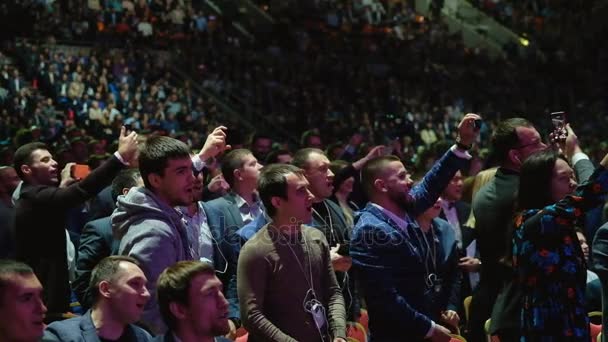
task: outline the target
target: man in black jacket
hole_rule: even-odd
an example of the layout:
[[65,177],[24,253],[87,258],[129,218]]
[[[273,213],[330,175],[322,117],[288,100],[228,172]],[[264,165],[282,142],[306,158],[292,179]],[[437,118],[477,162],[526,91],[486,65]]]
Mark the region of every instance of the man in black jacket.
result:
[[31,265],[44,288],[44,297],[51,317],[69,310],[70,293],[65,234],[67,212],[72,208],[82,204],[109,184],[119,171],[134,161],[137,155],[137,135],[134,131],[127,135],[124,126],[120,134],[118,151],[107,161],[82,180],[74,180],[70,174],[71,163],[61,173],[61,184],[59,179],[58,164],[43,143],[32,143],[21,146],[15,153],[14,164],[17,173],[24,181],[16,207],[15,230],[17,259]]

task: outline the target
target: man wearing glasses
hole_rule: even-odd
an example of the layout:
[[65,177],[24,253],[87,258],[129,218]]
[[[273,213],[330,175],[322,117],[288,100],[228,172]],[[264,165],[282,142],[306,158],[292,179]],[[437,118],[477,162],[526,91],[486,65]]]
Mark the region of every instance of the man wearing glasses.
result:
[[[493,133],[491,142],[500,166],[493,180],[481,188],[473,200],[472,207],[476,220],[475,230],[482,263],[479,286],[473,297],[470,310],[471,314],[469,325],[472,341],[485,340],[484,323],[491,316],[494,303],[501,300],[499,293],[512,274],[511,269],[500,260],[506,255],[515,207],[516,192],[519,186],[519,171],[524,161],[531,155],[548,147],[543,142],[539,133],[529,121],[521,118],[510,118],[499,123]],[[570,129],[564,153],[574,167],[578,180],[587,179],[593,171],[593,166],[588,157],[583,153],[573,132]],[[517,337],[509,335],[513,328],[520,327],[516,317],[512,314],[513,310],[504,309],[500,313],[500,317],[493,317],[490,333],[499,336],[502,341],[509,341]],[[515,294],[508,294],[506,290],[502,301],[512,298]],[[501,307],[505,303],[496,304]]]

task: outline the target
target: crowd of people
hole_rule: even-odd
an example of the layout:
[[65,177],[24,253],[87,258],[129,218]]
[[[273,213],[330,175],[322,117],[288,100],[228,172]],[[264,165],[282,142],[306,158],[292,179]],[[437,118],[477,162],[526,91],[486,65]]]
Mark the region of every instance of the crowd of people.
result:
[[[456,126],[457,138],[423,176],[412,175],[398,156],[381,144],[357,160],[359,145],[354,139],[338,160],[326,153],[318,136],[308,135],[304,146],[292,154],[286,150],[280,155],[271,151],[271,138],[258,135],[250,146],[227,144],[230,129],[220,126],[211,131],[199,152],[194,153],[185,142],[158,133],[140,134],[121,126],[117,149],[88,174],[78,175],[73,162],[60,169],[48,145],[38,141],[24,143],[16,150],[13,165],[1,168],[0,179],[3,190],[3,221],[12,223],[3,229],[3,257],[17,260],[0,262],[1,302],[0,336],[3,340],[44,341],[69,341],[73,338],[148,341],[155,335],[186,341],[245,338],[252,341],[345,341],[359,332],[379,341],[409,340],[447,341],[461,333],[472,341],[483,341],[489,333],[505,341],[545,339],[589,341],[592,335],[588,312],[601,309],[600,283],[605,282],[605,248],[602,208],[606,200],[608,156],[604,157],[595,171],[570,125],[558,128],[546,141],[527,119],[511,118],[499,122],[492,132],[492,147],[499,159],[490,176],[465,177],[473,160],[469,152],[479,137],[481,116],[467,113]],[[78,316],[66,319],[66,313],[74,310],[72,302],[85,309]],[[89,220],[79,227],[72,221],[84,212]],[[594,240],[591,259],[586,240]],[[471,301],[465,311],[464,298],[471,296]]]
[[[345,341],[350,338],[379,341],[448,341],[459,334],[474,342],[493,336],[501,341],[587,341],[597,336],[599,325],[590,324],[588,312],[601,310],[601,285],[608,281],[605,199],[608,146],[598,132],[608,125],[597,87],[596,64],[585,65],[574,75],[561,72],[587,57],[585,51],[491,59],[483,51],[469,48],[435,15],[426,18],[416,13],[412,3],[400,1],[259,2],[260,8],[279,18],[274,32],[253,42],[239,37],[217,18],[212,19],[188,1],[152,1],[26,2],[2,4],[29,9],[41,22],[54,22],[58,39],[95,39],[100,47],[69,47],[23,39],[3,44],[0,56],[0,255],[0,264],[0,340],[39,341],[101,340],[166,341]],[[253,132],[205,95],[208,91],[226,102],[260,130]],[[166,34],[172,36],[174,52],[148,49]],[[548,113],[568,107],[567,125],[554,126]],[[140,25],[150,21],[155,33],[144,40]],[[308,15],[294,15],[303,5]],[[190,77],[175,77],[179,68]],[[523,7],[538,10],[533,1]]]

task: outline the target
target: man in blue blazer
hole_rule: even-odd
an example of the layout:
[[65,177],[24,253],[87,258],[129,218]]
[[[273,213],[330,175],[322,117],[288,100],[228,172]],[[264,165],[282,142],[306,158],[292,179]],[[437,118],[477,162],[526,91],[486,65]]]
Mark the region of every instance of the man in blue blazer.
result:
[[478,132],[473,122],[481,118],[474,114],[467,114],[459,124],[459,141],[439,160],[418,185],[412,188],[413,183],[401,161],[393,156],[379,157],[367,163],[362,170],[362,184],[371,202],[356,216],[351,240],[350,253],[353,259],[353,267],[360,282],[369,311],[371,340],[376,341],[421,341],[429,337],[432,341],[449,341],[449,330],[430,319],[431,309],[425,295],[428,290],[437,291],[442,285],[436,275],[428,274],[424,261],[430,252],[414,246],[413,241],[415,237],[412,232],[416,225],[414,218],[434,204],[457,170],[464,168],[471,157],[465,152],[475,140]]
[[[263,211],[263,206],[257,194],[257,180],[262,166],[249,149],[235,149],[226,154],[221,161],[221,168],[223,177],[230,187],[231,191],[226,195],[206,203],[208,224],[211,230],[220,233],[218,241],[224,241],[221,245],[226,247],[222,252],[226,257],[231,251],[231,246],[239,243],[235,232],[242,227],[262,215]],[[231,324],[231,333],[235,333],[236,329],[240,326],[240,316],[238,300],[236,292],[236,264],[229,262],[227,268],[215,263],[216,270],[220,271],[220,279],[224,285],[226,297],[230,304],[229,316]]]
[[100,261],[93,271],[91,279],[91,292],[94,301],[93,308],[82,316],[52,323],[47,327],[42,341],[73,341],[96,342],[104,340],[113,340],[140,342],[152,341],[152,337],[148,332],[133,324],[139,320],[146,302],[151,298],[146,286],[147,279],[135,259],[124,256],[110,256]]

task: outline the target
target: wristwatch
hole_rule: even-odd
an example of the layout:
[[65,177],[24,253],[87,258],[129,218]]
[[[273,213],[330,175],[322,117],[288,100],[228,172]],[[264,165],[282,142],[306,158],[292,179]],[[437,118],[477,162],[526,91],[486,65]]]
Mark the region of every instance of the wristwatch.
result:
[[459,149],[467,151],[471,149],[472,148],[472,144],[468,145],[461,143],[461,139],[460,136],[457,136],[456,139],[456,145]]

